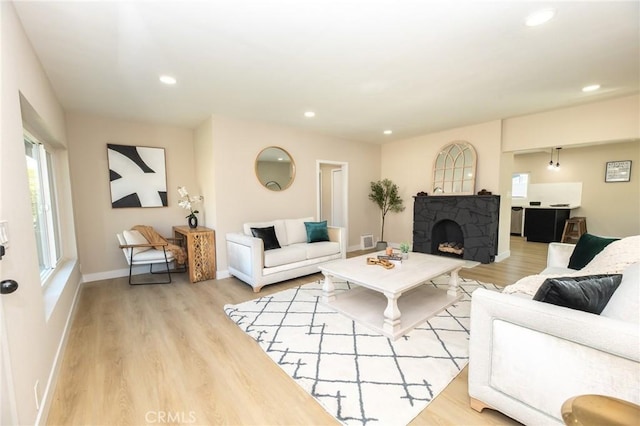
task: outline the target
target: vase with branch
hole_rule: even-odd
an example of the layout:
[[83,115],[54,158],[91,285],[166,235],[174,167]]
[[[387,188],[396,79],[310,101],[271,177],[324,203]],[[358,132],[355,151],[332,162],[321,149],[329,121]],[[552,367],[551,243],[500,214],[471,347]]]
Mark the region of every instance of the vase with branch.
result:
[[385,219],[388,212],[400,212],[405,210],[402,199],[398,193],[398,186],[388,179],[384,179],[376,182],[370,182],[370,190],[369,199],[375,203],[381,210],[381,236],[377,246],[378,250],[384,249],[387,244],[384,238]]
[[190,228],[197,228],[198,224],[198,219],[196,215],[200,211],[194,209],[194,205],[203,201],[203,196],[199,195],[195,196],[190,196],[185,186],[178,187],[178,192],[180,196],[180,199],[178,203],[178,206],[185,209],[189,211],[189,213],[186,217]]

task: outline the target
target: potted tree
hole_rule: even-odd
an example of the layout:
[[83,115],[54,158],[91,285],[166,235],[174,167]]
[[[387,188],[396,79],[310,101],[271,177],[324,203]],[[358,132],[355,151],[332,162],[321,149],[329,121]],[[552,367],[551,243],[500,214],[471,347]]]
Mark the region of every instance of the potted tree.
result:
[[387,244],[384,240],[385,217],[388,212],[400,212],[404,210],[403,201],[398,192],[398,186],[388,179],[384,179],[376,182],[371,182],[371,191],[368,198],[375,203],[380,208],[382,221],[381,228],[381,234],[380,241],[377,243],[376,250],[382,250],[386,248]]

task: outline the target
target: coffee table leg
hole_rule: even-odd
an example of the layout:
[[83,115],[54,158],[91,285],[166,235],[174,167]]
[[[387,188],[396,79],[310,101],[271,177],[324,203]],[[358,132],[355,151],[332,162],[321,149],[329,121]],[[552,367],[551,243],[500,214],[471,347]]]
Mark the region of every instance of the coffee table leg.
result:
[[447,293],[448,295],[452,296],[457,297],[461,295],[461,292],[458,285],[459,281],[458,271],[461,269],[459,268],[452,271],[450,276],[449,283],[449,287]]
[[388,302],[387,306],[384,312],[384,317],[383,330],[395,339],[395,335],[400,328],[401,320],[401,313],[398,307],[398,297],[400,296],[392,293],[384,293],[387,298]]
[[336,299],[335,292],[335,286],[330,275],[324,272],[323,271],[324,279],[322,297],[323,302],[331,302]]

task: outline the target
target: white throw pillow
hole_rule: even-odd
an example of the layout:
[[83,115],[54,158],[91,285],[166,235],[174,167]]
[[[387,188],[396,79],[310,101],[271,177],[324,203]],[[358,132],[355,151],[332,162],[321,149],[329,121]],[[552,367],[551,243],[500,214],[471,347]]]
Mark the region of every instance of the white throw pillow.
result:
[[[136,244],[148,244],[148,242],[144,236],[140,232],[136,230],[123,230],[123,236],[127,244],[135,245]],[[133,248],[133,256],[136,256],[137,254],[151,249],[151,247],[145,247],[141,248]]]
[[636,324],[640,324],[640,317],[639,313],[640,305],[640,263],[635,263],[624,270],[622,281],[611,297],[609,301],[600,315],[606,317]]
[[315,218],[311,217],[306,218],[294,219],[287,219],[283,222],[285,222],[286,230],[289,244],[302,243],[307,243],[307,238],[306,228],[303,222],[313,222]]

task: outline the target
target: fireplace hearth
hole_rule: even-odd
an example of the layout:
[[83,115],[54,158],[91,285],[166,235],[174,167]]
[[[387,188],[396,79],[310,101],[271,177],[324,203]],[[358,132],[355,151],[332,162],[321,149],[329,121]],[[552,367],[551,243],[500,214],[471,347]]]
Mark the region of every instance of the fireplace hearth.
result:
[[449,256],[486,263],[493,262],[497,253],[498,230],[500,197],[496,195],[488,195],[476,196],[414,196],[414,214],[413,247],[414,251],[429,254]]

